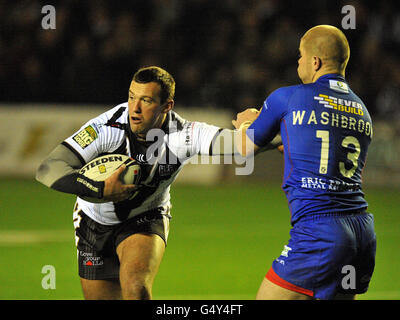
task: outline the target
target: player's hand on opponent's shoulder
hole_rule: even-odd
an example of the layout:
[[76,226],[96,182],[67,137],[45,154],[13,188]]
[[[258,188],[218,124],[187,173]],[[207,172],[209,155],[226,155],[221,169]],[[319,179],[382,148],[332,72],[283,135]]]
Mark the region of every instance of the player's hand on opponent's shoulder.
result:
[[241,112],[236,114],[236,120],[232,120],[232,123],[235,128],[239,130],[246,124],[250,125],[258,116],[260,112],[260,111],[254,108],[249,108]]
[[126,165],[121,165],[121,167],[116,170],[112,175],[105,180],[103,195],[103,199],[109,201],[115,202],[119,202],[127,199],[132,195],[133,191],[137,190],[139,186],[132,184],[123,184],[122,180],[120,176],[126,169]]

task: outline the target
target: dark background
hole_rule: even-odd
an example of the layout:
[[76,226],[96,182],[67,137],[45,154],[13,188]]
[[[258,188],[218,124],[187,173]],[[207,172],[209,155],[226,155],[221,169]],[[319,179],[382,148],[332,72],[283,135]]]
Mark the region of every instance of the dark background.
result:
[[[343,30],[351,46],[351,55],[346,77],[352,88],[363,100],[374,117],[400,117],[400,60],[400,14],[395,1],[337,1],[217,0],[80,1],[70,0],[56,2],[28,1],[0,1],[0,102],[41,102],[107,104],[113,106],[126,100],[128,87],[133,73],[140,67],[159,64],[176,78],[176,103],[182,106],[210,106],[238,111],[250,106],[261,106],[267,95],[278,87],[300,83],[296,72],[299,39],[310,27],[320,24],[330,24],[341,28],[343,5],[350,4],[356,8],[356,30]],[[44,4],[53,4],[56,10],[56,30],[41,28],[42,17],[41,9]]]

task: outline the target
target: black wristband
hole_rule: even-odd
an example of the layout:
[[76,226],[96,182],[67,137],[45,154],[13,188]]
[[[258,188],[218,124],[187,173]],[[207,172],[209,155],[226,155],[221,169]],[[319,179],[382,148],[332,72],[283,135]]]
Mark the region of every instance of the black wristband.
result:
[[59,179],[51,185],[51,188],[55,189],[55,190],[67,193],[74,194],[78,196],[84,196],[101,199],[103,197],[104,187],[104,181],[95,181],[84,176],[78,173],[73,173],[63,177]]

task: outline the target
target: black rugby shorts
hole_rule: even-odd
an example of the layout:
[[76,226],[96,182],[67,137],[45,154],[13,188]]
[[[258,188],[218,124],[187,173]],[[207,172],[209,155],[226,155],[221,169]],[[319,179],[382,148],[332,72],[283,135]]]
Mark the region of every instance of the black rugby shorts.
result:
[[138,233],[155,234],[159,235],[167,245],[167,240],[169,228],[169,220],[171,216],[161,208],[148,211],[115,225],[104,225],[96,222],[86,215],[83,211],[78,209],[74,212],[75,232],[75,236],[76,240],[79,276],[85,279],[94,280],[119,279],[119,269],[120,265],[116,250],[117,246],[125,239],[131,235]]

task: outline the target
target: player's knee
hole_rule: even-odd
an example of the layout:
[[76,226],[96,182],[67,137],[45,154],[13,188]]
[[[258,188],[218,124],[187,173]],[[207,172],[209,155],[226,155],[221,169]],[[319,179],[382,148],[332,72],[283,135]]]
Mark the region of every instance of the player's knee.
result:
[[122,283],[121,281],[122,293],[123,299],[128,300],[151,300],[152,296],[151,290],[152,286],[152,284],[144,279],[127,279]]

